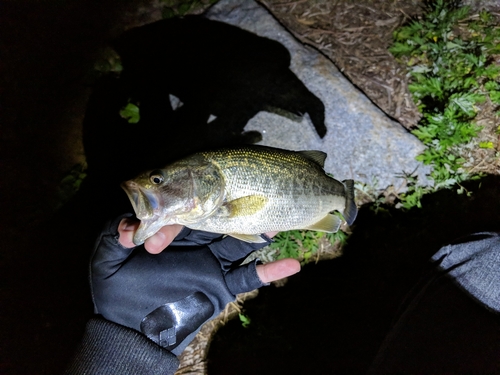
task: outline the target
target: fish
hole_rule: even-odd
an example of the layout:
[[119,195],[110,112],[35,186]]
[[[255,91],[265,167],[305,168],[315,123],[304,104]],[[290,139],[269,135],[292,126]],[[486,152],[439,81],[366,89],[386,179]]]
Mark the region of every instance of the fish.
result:
[[245,242],[258,243],[266,242],[260,235],[264,233],[299,229],[333,233],[338,231],[344,220],[349,226],[354,222],[358,211],[354,198],[354,180],[338,181],[324,172],[324,163],[328,154],[317,150],[293,151],[257,145],[239,146],[200,152],[174,162],[162,168],[144,172],[136,177],[121,184],[131,203],[140,224],[133,238],[134,244],[139,245],[165,225],[180,224],[192,229],[232,236]]

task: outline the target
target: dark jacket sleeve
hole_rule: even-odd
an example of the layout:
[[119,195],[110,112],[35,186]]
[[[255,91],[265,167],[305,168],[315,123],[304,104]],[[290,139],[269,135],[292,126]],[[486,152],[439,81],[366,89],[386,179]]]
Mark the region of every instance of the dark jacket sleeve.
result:
[[69,375],[94,374],[105,375],[109,374],[132,375],[142,374],[161,375],[173,375],[177,369],[179,364],[177,357],[167,350],[160,347],[140,333],[136,331],[110,322],[103,319],[94,318],[88,322],[83,340],[76,354],[65,373]]

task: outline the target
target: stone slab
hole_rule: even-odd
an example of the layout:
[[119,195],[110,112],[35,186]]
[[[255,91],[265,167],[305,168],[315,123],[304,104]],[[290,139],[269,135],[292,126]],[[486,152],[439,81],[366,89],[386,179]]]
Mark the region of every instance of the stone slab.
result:
[[259,144],[294,150],[315,149],[325,151],[328,155],[324,169],[339,180],[350,179],[364,183],[376,189],[383,190],[392,185],[399,191],[404,191],[405,182],[401,175],[416,171],[422,181],[426,181],[425,176],[431,170],[414,159],[424,148],[423,144],[398,123],[390,119],[363,94],[348,81],[329,59],[315,49],[300,42],[291,34],[263,7],[252,0],[222,0],[209,9],[205,14],[206,18],[227,23],[268,38],[278,41],[288,49],[291,55],[291,69],[306,86],[312,92],[322,100],[325,106],[325,122],[328,130],[326,136],[322,139],[317,135],[311,122],[307,115],[295,120],[268,112],[260,112],[247,123],[245,130],[257,130],[263,134],[263,139]]

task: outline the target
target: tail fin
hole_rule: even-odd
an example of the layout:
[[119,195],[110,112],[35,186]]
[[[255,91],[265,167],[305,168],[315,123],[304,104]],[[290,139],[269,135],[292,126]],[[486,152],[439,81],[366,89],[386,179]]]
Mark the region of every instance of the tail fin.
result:
[[343,215],[348,225],[352,224],[356,218],[358,210],[354,200],[354,180],[346,180],[342,182],[345,184],[346,202],[346,206]]

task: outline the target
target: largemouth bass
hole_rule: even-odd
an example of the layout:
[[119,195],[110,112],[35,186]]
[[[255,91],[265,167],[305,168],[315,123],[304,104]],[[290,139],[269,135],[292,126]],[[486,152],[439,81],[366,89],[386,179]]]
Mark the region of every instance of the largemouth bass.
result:
[[124,182],[122,186],[129,198],[137,217],[142,222],[134,236],[134,243],[138,245],[154,234],[163,226],[178,223],[190,228],[229,235],[247,242],[263,242],[260,233],[301,229],[329,232],[337,232],[343,220],[333,212],[338,211],[350,226],[358,214],[354,199],[353,180],[341,182],[328,176],[323,169],[326,154],[320,151],[292,151],[260,146],[245,146],[198,153],[173,163],[164,168],[146,172],[131,180]]

